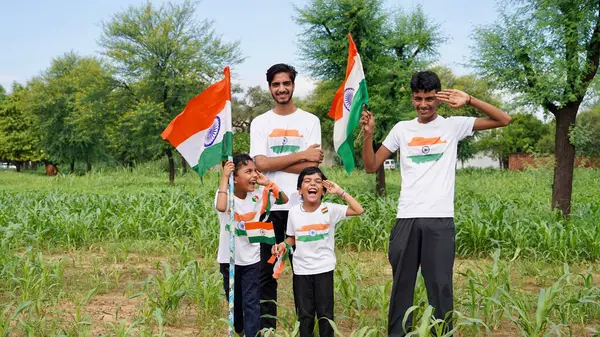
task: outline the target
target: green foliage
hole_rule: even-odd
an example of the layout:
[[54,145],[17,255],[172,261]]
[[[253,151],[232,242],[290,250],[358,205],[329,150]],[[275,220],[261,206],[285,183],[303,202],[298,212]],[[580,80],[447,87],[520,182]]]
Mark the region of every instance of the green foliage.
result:
[[232,104],[232,125],[234,129],[246,132],[250,132],[250,124],[253,118],[271,109],[273,105],[273,100],[269,91],[263,89],[259,86],[255,86],[247,88],[242,99],[234,97]]
[[[457,76],[453,74],[451,69],[443,66],[437,66],[432,69],[439,76],[443,88],[452,88],[461,90],[469,94],[502,109],[502,103],[498,97],[494,94],[493,90],[488,81],[483,78],[472,75]],[[459,161],[464,162],[474,157],[477,152],[481,151],[475,143],[475,139],[480,133],[476,132],[474,137],[469,137],[459,142],[457,155]],[[469,106],[458,109],[453,108],[446,104],[441,104],[436,111],[443,117],[454,116],[459,116],[482,117],[486,116],[474,108]]]
[[[170,146],[159,138],[160,133],[176,115],[180,113],[191,98],[198,94],[200,90],[222,78],[222,72],[225,65],[236,65],[242,61],[238,43],[223,43],[212,27],[212,22],[205,20],[198,23],[195,19],[197,4],[189,0],[180,4],[166,3],[157,8],[149,2],[137,7],[132,6],[102,24],[103,32],[100,42],[105,54],[115,66],[119,85],[130,97],[130,104],[118,122],[119,126],[113,133],[113,149],[119,161],[129,162],[156,157],[165,149]],[[122,137],[125,130],[124,126],[140,120],[145,120],[134,134],[140,138]]]
[[[345,76],[348,44],[347,34],[351,33],[360,54],[369,91],[370,105],[378,120],[378,126],[375,131],[375,139],[381,142],[395,123],[412,115],[409,84],[413,71],[426,67],[437,52],[437,46],[441,39],[440,27],[426,16],[420,6],[410,11],[385,9],[381,0],[338,0],[334,1],[314,0],[303,8],[297,8],[296,22],[304,29],[300,44],[300,52],[314,78],[325,81],[319,94],[327,94],[331,101],[331,91],[341,84]],[[332,101],[327,104],[319,98],[313,111],[322,117],[329,109]],[[322,126],[324,136],[327,132],[327,124]]]
[[[518,98],[521,104],[541,106],[554,113],[569,102],[581,103],[596,72],[598,64],[597,55],[598,23],[600,19],[598,15],[598,2],[586,0],[571,1],[553,0],[542,1],[528,0],[517,2],[504,1],[500,11],[500,19],[496,24],[477,28],[474,35],[476,43],[472,63],[496,88],[508,90]],[[518,4],[509,8],[508,4]]]
[[20,163],[31,160],[34,161],[42,159],[42,154],[37,147],[40,138],[33,132],[32,128],[34,120],[33,116],[26,110],[25,105],[30,95],[29,90],[15,83],[13,86],[12,93],[6,97],[2,97],[4,88],[0,92],[0,119],[3,123],[0,123],[0,158],[7,160],[16,162],[20,169]]
[[63,162],[85,161],[89,163],[106,158],[106,135],[105,130],[114,118],[114,114],[109,108],[108,103],[112,89],[112,80],[111,73],[103,63],[94,57],[81,57],[72,53],[68,53],[52,61],[51,67],[43,73],[42,77],[35,78],[28,84],[31,94],[26,104],[26,108],[35,116],[33,131],[41,138],[40,146],[43,151],[52,161]]
[[234,154],[237,153],[244,153],[248,154],[250,151],[250,136],[248,132],[235,132],[233,135],[233,147],[232,151]]
[[548,143],[548,137],[552,137],[552,129],[550,125],[543,122],[533,115],[529,114],[513,114],[510,127],[500,129],[496,129],[484,132],[475,145],[477,150],[488,152],[497,158],[507,162],[509,154],[513,152],[545,152],[549,148]]
[[5,89],[1,84],[0,86],[0,103],[2,103],[2,101],[6,98],[7,94]]
[[112,125],[109,131],[110,143],[109,148],[114,158],[121,163],[131,164],[137,162],[142,162],[154,159],[162,154],[163,144],[160,134],[164,129],[163,121],[159,117],[163,110],[161,104],[143,100],[129,106],[131,107],[117,118],[117,122]]
[[[18,175],[0,171],[0,244],[0,295],[6,299],[0,309],[0,332],[16,335],[67,335],[88,336],[93,333],[120,336],[178,335],[186,329],[201,335],[220,336],[225,334],[226,309],[222,280],[215,257],[219,235],[213,200],[219,174],[212,170],[201,183],[195,175],[183,175],[178,186],[168,186],[158,165],[141,164],[130,171],[122,169],[99,172],[92,175],[47,177],[32,174]],[[600,257],[599,201],[596,191],[588,187],[600,184],[600,170],[576,170],[573,214],[570,221],[546,210],[545,190],[550,188],[552,173],[547,170],[531,170],[517,173],[497,170],[458,170],[456,191],[456,263],[454,328],[464,336],[489,336],[491,329],[494,334],[534,336],[549,335],[582,335],[600,316],[600,290],[597,284],[597,261]],[[387,172],[391,196],[378,199],[364,172],[354,171],[350,177],[342,170],[328,169],[325,174],[359,199],[366,211],[362,216],[345,220],[336,232],[335,311],[335,331],[338,336],[385,336],[391,283],[391,271],[386,256],[390,228],[396,219],[395,211],[400,184],[398,172]],[[291,271],[288,267],[280,279],[278,330],[264,333],[270,336],[295,336],[298,325],[293,307]],[[418,276],[416,285],[412,335],[425,336],[442,329],[442,323],[429,309],[423,277]],[[576,261],[568,269],[555,261]],[[340,203],[339,197],[328,195],[326,200]]]
[[570,137],[571,143],[575,145],[577,152],[581,155],[594,157],[596,156],[600,156],[600,106],[596,106],[590,110],[580,113],[577,118],[577,125],[571,130]]

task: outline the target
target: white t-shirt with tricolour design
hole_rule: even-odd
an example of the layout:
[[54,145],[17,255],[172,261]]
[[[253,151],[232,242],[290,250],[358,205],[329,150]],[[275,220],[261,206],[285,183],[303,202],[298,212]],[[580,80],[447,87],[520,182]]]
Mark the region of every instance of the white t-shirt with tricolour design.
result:
[[[297,109],[294,113],[284,116],[276,114],[271,110],[253,119],[250,129],[250,156],[253,158],[258,155],[263,155],[267,157],[275,157],[287,155],[306,150],[310,146],[314,144],[321,144],[321,129],[318,117],[301,109]],[[272,210],[287,210],[301,201],[297,192],[297,184],[298,174],[279,171],[264,172],[266,177],[277,184],[281,190],[285,192],[289,199],[288,203],[281,205],[273,205]]]
[[340,221],[346,218],[346,213],[349,206],[326,202],[320,205],[314,212],[304,212],[301,204],[293,206],[289,211],[286,235],[295,237],[296,247],[293,256],[293,272],[297,275],[313,275],[328,272],[334,270],[336,263],[336,259],[334,251],[334,241],[336,224]]
[[[264,188],[265,187],[261,186],[253,192],[247,194],[245,199],[241,199],[234,196],[234,226],[240,226],[240,223],[258,221],[260,220],[260,213],[262,206],[262,199]],[[235,264],[242,266],[250,265],[260,261],[260,243],[250,243],[247,236],[234,236],[235,248]],[[229,209],[225,212],[221,212],[217,211],[220,225],[220,232],[218,253],[217,260],[220,263],[229,263],[229,232],[226,228],[230,221],[230,216]],[[273,206],[276,200],[273,193],[269,193],[269,198]],[[215,197],[215,208],[218,195],[218,191]]]
[[383,145],[392,152],[400,150],[401,189],[397,212],[397,218],[421,218],[454,217],[454,196],[455,174],[457,159],[457,146],[459,141],[473,134],[474,117],[454,117],[444,118],[438,115],[435,120],[425,124],[419,123],[417,118],[409,121],[403,121],[396,124],[385,139]]

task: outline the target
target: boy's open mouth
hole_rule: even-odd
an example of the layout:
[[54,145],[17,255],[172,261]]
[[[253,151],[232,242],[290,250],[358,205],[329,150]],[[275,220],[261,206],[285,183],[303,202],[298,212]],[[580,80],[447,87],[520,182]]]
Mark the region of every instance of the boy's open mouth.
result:
[[309,188],[307,192],[308,192],[309,195],[314,194],[316,195],[317,193],[317,189],[315,188]]

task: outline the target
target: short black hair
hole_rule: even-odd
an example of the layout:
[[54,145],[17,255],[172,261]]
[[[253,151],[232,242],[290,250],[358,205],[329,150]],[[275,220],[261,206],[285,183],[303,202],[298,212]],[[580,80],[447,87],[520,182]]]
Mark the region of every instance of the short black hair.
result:
[[296,69],[292,66],[287,64],[281,63],[272,66],[267,70],[266,77],[267,81],[269,85],[270,86],[276,74],[284,72],[288,74],[293,84],[294,82],[295,84],[295,80],[297,73]]
[[235,154],[233,155],[234,171],[234,175],[236,175],[238,170],[243,166],[249,165],[248,164],[248,162],[253,162],[253,160],[248,154],[242,153],[238,153],[240,154]]
[[[299,175],[297,185],[297,189],[300,189],[302,185],[303,180],[306,175],[319,174],[321,178],[323,181],[327,180],[326,176],[324,174],[318,167],[314,166],[312,167],[307,167],[302,170]],[[326,193],[326,189],[327,188],[323,187],[324,192]]]
[[425,92],[436,91],[436,92],[441,90],[441,83],[439,78],[434,72],[430,71],[421,71],[413,74],[411,81],[411,89],[413,93],[421,91]]

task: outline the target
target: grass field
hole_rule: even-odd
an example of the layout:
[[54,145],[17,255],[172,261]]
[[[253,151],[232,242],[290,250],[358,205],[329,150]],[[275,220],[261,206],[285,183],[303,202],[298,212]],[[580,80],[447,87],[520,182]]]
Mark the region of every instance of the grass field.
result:
[[[168,186],[166,173],[157,165],[147,165],[133,170],[106,170],[82,176],[45,177],[41,173],[0,171],[0,298],[0,335],[55,336],[226,336],[226,303],[215,257],[218,243],[218,225],[212,204],[218,176],[213,172],[201,182],[194,172],[177,178],[175,186]],[[552,172],[545,170],[518,172],[491,170],[459,170],[456,189],[457,260],[455,266],[455,304],[460,335],[527,336],[594,336],[600,324],[600,170],[582,169],[575,172],[572,218],[568,222],[549,209]],[[388,235],[395,218],[400,183],[398,172],[388,172],[388,197],[378,198],[374,196],[374,176],[355,171],[350,177],[341,171],[330,170],[325,173],[362,202],[366,211],[363,216],[346,221],[336,233],[338,264],[335,275],[336,305],[336,327],[342,336],[384,336],[391,283],[391,270],[387,261]],[[295,326],[290,271],[288,269],[280,282],[280,328],[275,335],[292,336]],[[422,282],[417,282],[415,335],[426,336],[433,322]]]

